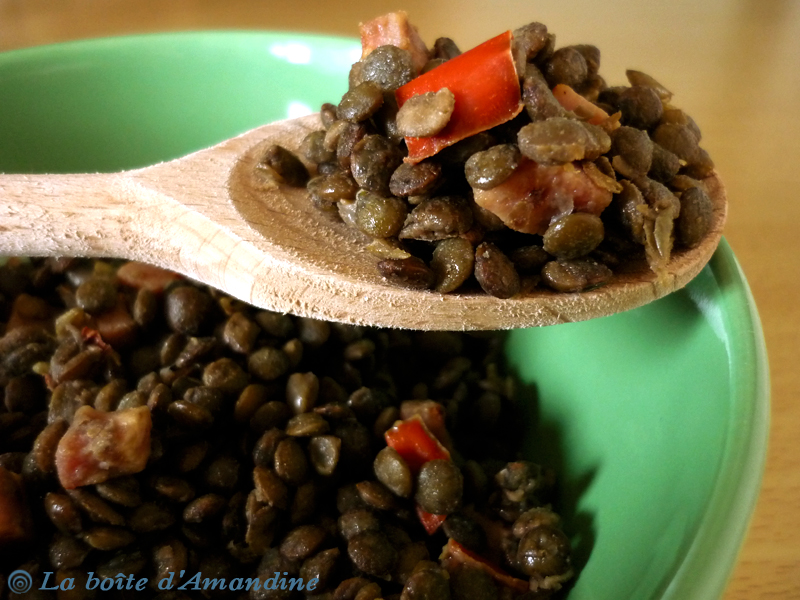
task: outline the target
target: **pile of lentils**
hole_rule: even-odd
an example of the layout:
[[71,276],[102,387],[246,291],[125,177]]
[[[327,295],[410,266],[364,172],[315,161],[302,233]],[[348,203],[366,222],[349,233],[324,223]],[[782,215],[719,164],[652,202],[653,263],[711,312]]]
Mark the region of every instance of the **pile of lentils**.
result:
[[[514,380],[503,372],[503,336],[498,333],[410,332],[345,325],[263,311],[166,271],[132,262],[53,258],[9,261],[0,267],[0,594],[7,598],[6,577],[17,568],[29,572],[35,583],[27,598],[216,598],[352,600],[484,600],[547,597],[572,575],[569,543],[551,507],[554,473],[519,457],[521,432]],[[417,408],[444,415],[452,460],[429,460],[417,477],[385,439],[384,432]],[[200,572],[203,578],[290,577],[319,580],[314,591],[264,590],[245,592],[157,590],[156,583],[174,573],[175,586]],[[454,541],[475,556],[485,557],[528,589],[508,589],[481,560],[439,560],[443,548]],[[144,591],[86,591],[89,572],[100,578],[149,578]],[[425,532],[417,514],[418,507],[443,516],[443,524],[433,535]],[[49,587],[73,577],[72,591],[38,590],[50,571]],[[111,422],[126,423],[124,429],[102,429]],[[92,419],[102,434],[82,428]],[[111,464],[93,461],[100,452]],[[112,444],[99,443],[108,430]]]
[[[453,40],[442,36],[427,52],[430,59],[421,70],[415,69],[410,51],[391,45],[380,46],[351,67],[348,90],[337,105],[326,103],[320,108],[324,129],[307,135],[298,151],[305,163],[281,146],[272,147],[262,161],[287,185],[307,186],[311,202],[323,212],[368,236],[367,250],[376,255],[378,272],[391,284],[416,289],[432,289],[442,293],[481,291],[503,299],[542,288],[562,292],[579,292],[612,282],[615,271],[631,264],[646,264],[658,275],[665,274],[673,246],[683,250],[698,245],[710,229],[713,207],[702,180],[712,174],[715,164],[700,146],[701,132],[692,117],[669,103],[673,94],[653,78],[639,71],[627,71],[630,86],[609,86],[599,74],[600,50],[592,45],[572,45],[556,49],[555,38],[543,24],[534,22],[514,31],[512,47],[524,111],[510,121],[471,136],[416,164],[403,160],[409,155],[404,136],[440,130],[453,110],[453,95],[446,89],[413,97],[399,110],[395,90],[461,54]],[[520,233],[474,200],[476,193],[499,188],[526,158],[544,166],[578,165],[596,184],[614,194],[610,205],[600,213],[580,210],[556,215],[543,233]],[[567,110],[553,94],[555,86],[566,86],[603,111],[610,117],[600,124],[589,124],[592,112],[586,104]]]

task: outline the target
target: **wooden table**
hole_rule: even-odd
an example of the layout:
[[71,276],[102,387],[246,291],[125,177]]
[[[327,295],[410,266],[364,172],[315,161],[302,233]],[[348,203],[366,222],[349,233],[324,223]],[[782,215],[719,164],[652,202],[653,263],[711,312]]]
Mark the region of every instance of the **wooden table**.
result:
[[447,34],[466,49],[497,32],[534,20],[543,21],[558,37],[559,44],[591,42],[603,49],[602,73],[610,83],[624,83],[624,68],[641,68],[677,92],[674,102],[692,114],[704,130],[704,141],[726,183],[731,203],[726,234],[748,278],[761,314],[771,365],[772,395],[771,442],[761,496],[725,600],[800,598],[800,369],[797,364],[800,351],[800,57],[800,1],[785,0],[674,0],[668,4],[633,0],[580,0],[567,3],[557,0],[517,0],[502,2],[407,0],[403,3],[360,0],[334,4],[323,0],[225,0],[0,0],[0,50],[80,38],[150,31],[220,28],[281,29],[356,35],[356,23],[403,5],[428,41]]

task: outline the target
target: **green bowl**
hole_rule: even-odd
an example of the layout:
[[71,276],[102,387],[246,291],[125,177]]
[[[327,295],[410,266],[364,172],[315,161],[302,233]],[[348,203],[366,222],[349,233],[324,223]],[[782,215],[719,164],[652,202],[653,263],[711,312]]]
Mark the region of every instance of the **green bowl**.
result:
[[[571,600],[711,599],[720,596],[734,565],[757,497],[765,459],[769,408],[766,354],[759,321],[746,281],[729,246],[724,240],[711,262],[687,288],[637,310],[589,322],[515,331],[509,337],[508,356],[524,383],[529,421],[528,452],[532,458],[558,469],[566,531],[573,537],[579,574],[568,595]],[[291,34],[227,32],[156,35],[98,40],[0,53],[0,172],[112,171],[147,165],[191,152],[264,123],[313,111],[324,101],[337,101],[346,88],[348,67],[359,53],[356,40]]]

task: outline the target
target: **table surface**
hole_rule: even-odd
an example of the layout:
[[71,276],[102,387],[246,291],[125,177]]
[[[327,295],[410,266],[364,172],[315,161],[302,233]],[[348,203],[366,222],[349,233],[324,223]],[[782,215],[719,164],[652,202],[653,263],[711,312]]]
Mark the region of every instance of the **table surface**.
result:
[[[405,0],[402,4],[427,41],[446,34],[467,49],[495,33],[538,19],[558,35],[559,44],[594,43],[604,51],[601,71],[610,83],[624,83],[624,69],[638,68],[652,74],[677,93],[674,102],[689,112],[703,128],[704,142],[726,184],[731,205],[725,233],[748,278],[760,312],[769,354],[772,391],[771,438],[761,495],[737,565],[724,598],[730,600],[761,598],[800,598],[800,408],[800,368],[796,368],[800,339],[800,158],[800,2],[793,0],[677,0],[665,4],[632,0],[574,0],[510,0],[497,2]],[[154,31],[239,28],[311,31],[354,36],[358,22],[397,8],[398,2],[355,0],[334,6],[326,1],[256,0],[67,0],[0,0],[0,51],[72,39]]]

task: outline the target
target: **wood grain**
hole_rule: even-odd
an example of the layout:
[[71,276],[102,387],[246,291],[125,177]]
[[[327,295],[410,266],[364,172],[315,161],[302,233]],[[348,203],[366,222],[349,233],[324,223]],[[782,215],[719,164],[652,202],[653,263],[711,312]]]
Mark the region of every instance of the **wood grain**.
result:
[[72,39],[133,32],[232,27],[289,29],[355,35],[354,23],[402,5],[419,24],[426,40],[448,34],[466,48],[497,32],[535,19],[546,23],[558,36],[559,44],[592,42],[603,50],[602,74],[612,83],[624,83],[624,68],[639,68],[655,76],[676,93],[675,102],[693,115],[704,131],[704,146],[709,150],[726,185],[731,206],[725,233],[749,280],[762,320],[771,365],[772,409],[770,446],[761,497],[724,600],[800,599],[800,402],[800,371],[797,367],[800,350],[800,203],[797,198],[800,187],[800,3],[795,0],[680,0],[660,3],[631,0],[572,0],[512,0],[496,3],[461,0],[423,1],[353,0],[333,8],[322,0],[298,3],[287,0],[230,0],[223,3],[215,0],[60,0],[0,0],[0,50]]

